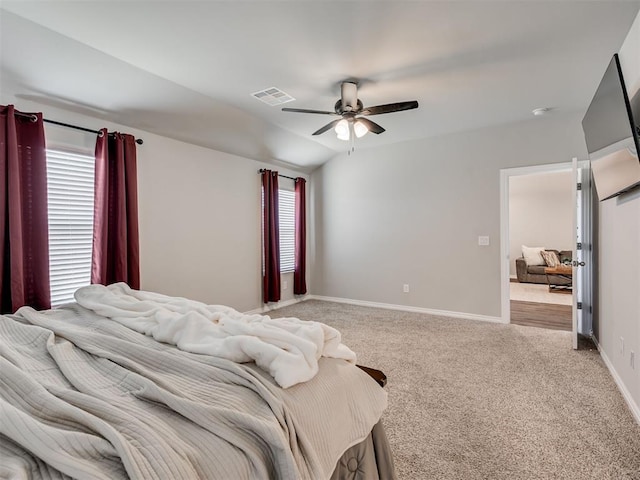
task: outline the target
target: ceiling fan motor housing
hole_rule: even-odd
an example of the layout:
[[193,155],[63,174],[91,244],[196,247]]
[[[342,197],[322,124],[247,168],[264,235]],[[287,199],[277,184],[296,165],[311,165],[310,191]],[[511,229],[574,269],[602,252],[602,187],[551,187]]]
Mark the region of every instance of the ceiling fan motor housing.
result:
[[336,103],[334,107],[336,113],[340,115],[342,115],[346,113],[351,113],[356,114],[363,110],[364,107],[362,101],[358,99],[355,108],[347,109],[348,110],[343,109],[343,104],[342,99],[339,99]]
[[359,101],[357,97],[357,84],[353,82],[343,82],[341,85],[341,106],[342,112],[350,112],[356,110],[358,106]]

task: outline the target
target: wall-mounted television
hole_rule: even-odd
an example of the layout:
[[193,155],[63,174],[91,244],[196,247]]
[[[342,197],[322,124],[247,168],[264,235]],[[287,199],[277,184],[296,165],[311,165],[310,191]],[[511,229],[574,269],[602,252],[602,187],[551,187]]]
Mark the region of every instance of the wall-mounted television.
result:
[[640,185],[640,160],[638,154],[640,150],[640,127],[639,120],[640,112],[637,112],[635,120],[628,96],[618,56],[616,53],[610,62],[582,121],[583,128],[597,194],[600,202],[626,192]]

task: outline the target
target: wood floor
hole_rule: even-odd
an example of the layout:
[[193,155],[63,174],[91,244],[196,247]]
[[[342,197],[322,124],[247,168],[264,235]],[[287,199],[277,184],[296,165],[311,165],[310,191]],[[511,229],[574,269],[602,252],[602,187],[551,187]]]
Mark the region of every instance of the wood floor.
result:
[[564,305],[518,301],[511,300],[511,323],[526,326],[532,326],[551,329],[572,331],[572,307],[569,305]]

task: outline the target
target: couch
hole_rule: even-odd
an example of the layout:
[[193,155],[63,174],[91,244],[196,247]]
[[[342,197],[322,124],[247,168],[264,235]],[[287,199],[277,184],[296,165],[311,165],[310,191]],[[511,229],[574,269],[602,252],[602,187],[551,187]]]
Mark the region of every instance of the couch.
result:
[[[532,283],[545,284],[549,283],[555,285],[571,285],[571,279],[563,276],[549,275],[549,279],[545,274],[546,265],[528,265],[523,257],[515,259],[517,279],[519,283]],[[555,251],[561,263],[571,263],[572,257],[572,251],[560,251],[551,249],[547,249],[547,251]]]

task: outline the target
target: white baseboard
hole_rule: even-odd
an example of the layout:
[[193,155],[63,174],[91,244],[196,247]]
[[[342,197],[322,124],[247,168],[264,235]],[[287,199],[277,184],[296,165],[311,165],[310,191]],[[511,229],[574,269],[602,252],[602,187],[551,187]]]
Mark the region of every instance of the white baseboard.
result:
[[640,406],[636,404],[627,388],[615,369],[612,363],[604,351],[600,346],[596,338],[592,337],[593,340],[604,362],[613,378],[628,406],[637,423],[640,425]]
[[474,314],[460,312],[456,312],[409,306],[374,302],[357,300],[335,297],[330,297],[314,295],[308,295],[304,300],[311,299],[356,305],[361,306],[419,313],[423,313],[440,316],[471,320],[475,320],[496,323],[505,323],[501,317],[497,317]]
[[244,313],[248,315],[255,314],[259,314],[268,312],[289,306],[306,300],[310,297],[307,295],[303,295],[292,299],[275,303],[270,303],[258,308],[245,312]]

